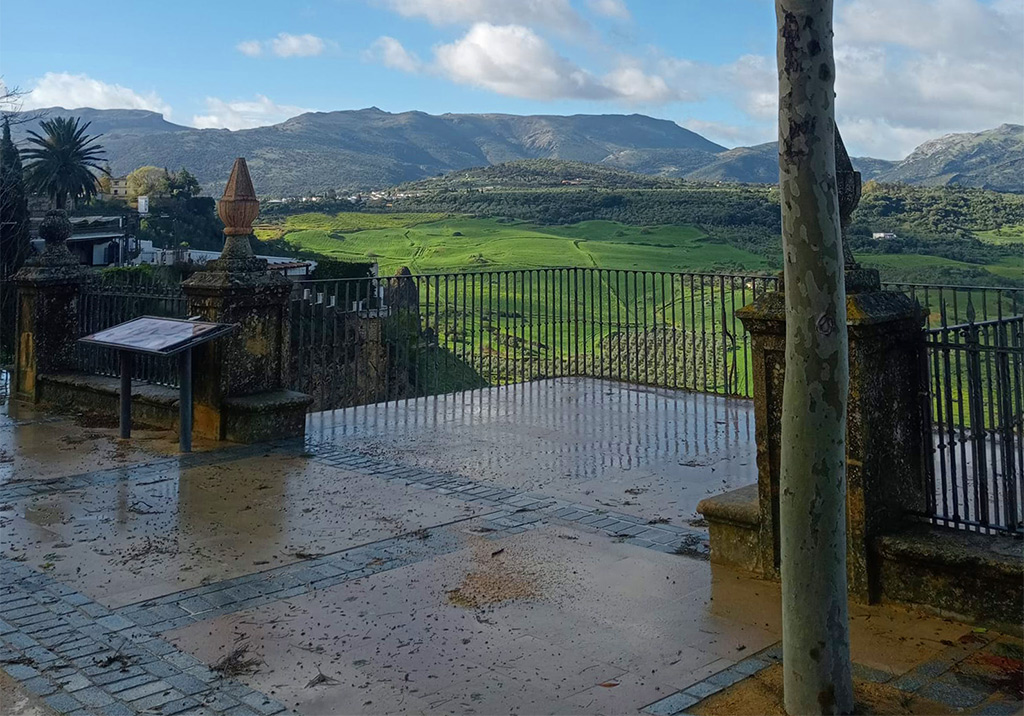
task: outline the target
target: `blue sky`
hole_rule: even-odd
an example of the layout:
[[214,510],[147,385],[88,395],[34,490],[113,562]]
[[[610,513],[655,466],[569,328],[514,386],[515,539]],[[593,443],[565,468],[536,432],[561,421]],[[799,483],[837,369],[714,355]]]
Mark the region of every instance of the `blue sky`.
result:
[[[305,110],[332,110],[376,106],[389,111],[551,113],[642,113],[673,120],[728,146],[768,141],[775,135],[775,24],[772,4],[766,0],[314,0],[290,2],[220,0],[99,4],[52,0],[5,0],[0,6],[0,72],[5,83],[29,91],[24,106],[136,107],[161,111],[172,121],[190,126],[240,128],[274,123]],[[843,134],[854,153],[898,158],[922,141],[947,132],[981,130],[1005,122],[1021,122],[1024,109],[1024,0],[838,0],[836,7],[837,105]]]

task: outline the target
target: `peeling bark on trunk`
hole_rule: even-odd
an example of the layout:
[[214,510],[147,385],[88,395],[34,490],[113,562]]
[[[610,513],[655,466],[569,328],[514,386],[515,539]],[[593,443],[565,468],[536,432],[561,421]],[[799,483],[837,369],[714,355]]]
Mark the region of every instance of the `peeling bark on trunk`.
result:
[[780,517],[785,706],[790,715],[851,713],[853,707],[847,606],[845,421],[848,387],[848,355],[843,260],[835,164],[834,71],[831,0],[776,0],[778,35],[780,189],[785,263],[786,363],[781,432]]

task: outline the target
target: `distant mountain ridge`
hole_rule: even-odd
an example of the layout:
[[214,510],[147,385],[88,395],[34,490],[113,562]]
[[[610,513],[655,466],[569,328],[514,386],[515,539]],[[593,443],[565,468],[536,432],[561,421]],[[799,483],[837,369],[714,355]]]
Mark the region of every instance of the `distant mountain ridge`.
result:
[[[101,133],[113,173],[123,174],[143,165],[190,168],[208,193],[218,194],[235,157],[246,156],[260,194],[268,196],[305,195],[329,189],[356,190],[382,188],[464,169],[526,159],[570,160],[662,177],[704,181],[771,183],[777,182],[777,158],[774,142],[729,150],[673,122],[641,115],[546,115],[390,113],[374,108],[302,114],[275,125],[243,130],[197,129],[168,122],[158,113],[142,110],[42,109],[49,116],[79,116],[92,123],[91,131]],[[956,184],[1019,192],[1024,159],[1024,127],[1005,124],[997,129],[966,135],[951,135],[926,143],[900,163],[862,157],[853,160],[866,179],[926,184]],[[13,127],[15,141],[21,141],[31,122]]]

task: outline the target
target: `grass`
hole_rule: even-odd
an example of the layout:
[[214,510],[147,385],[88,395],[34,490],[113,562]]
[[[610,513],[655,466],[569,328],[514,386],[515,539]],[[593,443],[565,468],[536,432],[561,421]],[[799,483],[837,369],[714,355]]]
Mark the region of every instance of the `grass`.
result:
[[986,231],[978,231],[974,232],[981,241],[992,244],[1001,245],[1017,245],[1024,246],[1024,224],[1004,226],[994,230]]
[[692,226],[635,227],[606,221],[590,221],[568,226],[548,227],[529,223],[464,217],[440,217],[434,214],[401,214],[375,215],[346,212],[333,217],[320,214],[306,214],[288,217],[283,224],[260,226],[256,234],[261,238],[285,237],[292,246],[341,260],[378,262],[383,273],[393,273],[405,265],[414,273],[520,269],[563,266],[680,271],[705,271],[717,268],[767,270],[769,262],[762,256],[736,247],[710,241],[699,228]]

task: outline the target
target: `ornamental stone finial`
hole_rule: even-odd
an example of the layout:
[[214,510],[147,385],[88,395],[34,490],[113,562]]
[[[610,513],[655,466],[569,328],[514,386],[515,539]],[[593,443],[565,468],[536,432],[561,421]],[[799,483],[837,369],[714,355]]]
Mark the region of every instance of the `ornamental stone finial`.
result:
[[848,294],[880,290],[878,270],[862,268],[853,256],[848,239],[848,229],[852,215],[859,203],[862,192],[861,174],[853,168],[852,163],[841,137],[838,127],[835,127],[835,163],[842,246],[844,259],[845,286]]
[[72,234],[72,227],[65,211],[59,210],[51,210],[46,212],[45,218],[41,223],[39,229],[39,235],[44,241],[47,248],[54,245],[63,244]]
[[844,262],[847,268],[853,268],[857,266],[847,242],[847,230],[853,213],[859,203],[862,188],[861,177],[860,173],[854,170],[853,166],[840,134],[838,127],[835,127],[835,160],[840,219],[843,243]]
[[251,258],[253,254],[248,238],[253,232],[252,225],[259,213],[259,204],[247,166],[245,158],[236,158],[222,197],[218,204],[218,214],[225,225],[224,232],[226,239],[221,258],[232,259],[244,259]]
[[77,271],[79,267],[77,258],[71,253],[67,246],[67,241],[73,233],[73,229],[66,212],[62,210],[49,210],[39,228],[39,237],[43,239],[45,243],[43,252],[37,257],[30,259],[27,263],[36,266],[61,267],[61,270],[73,268]]

